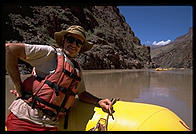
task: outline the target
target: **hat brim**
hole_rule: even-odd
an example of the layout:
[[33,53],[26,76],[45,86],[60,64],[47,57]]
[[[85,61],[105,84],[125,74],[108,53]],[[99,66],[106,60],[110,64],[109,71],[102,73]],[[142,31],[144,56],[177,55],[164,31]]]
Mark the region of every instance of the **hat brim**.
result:
[[68,34],[68,33],[75,34],[76,34],[82,37],[84,39],[84,43],[81,48],[80,53],[82,53],[88,51],[93,47],[93,43],[92,42],[88,42],[84,37],[85,36],[81,36],[82,35],[78,32],[77,34],[77,31],[71,32],[65,31],[67,30],[63,30],[59,32],[55,32],[54,35],[54,39],[55,39],[58,46],[61,47],[62,47],[62,45],[64,40],[64,36]]

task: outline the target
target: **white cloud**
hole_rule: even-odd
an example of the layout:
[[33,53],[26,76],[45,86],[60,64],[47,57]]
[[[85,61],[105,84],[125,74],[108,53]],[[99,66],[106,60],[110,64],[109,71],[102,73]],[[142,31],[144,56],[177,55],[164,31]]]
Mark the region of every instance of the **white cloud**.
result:
[[155,41],[151,44],[154,45],[165,45],[170,43],[171,41],[172,40],[169,40],[165,41],[161,41],[157,42]]

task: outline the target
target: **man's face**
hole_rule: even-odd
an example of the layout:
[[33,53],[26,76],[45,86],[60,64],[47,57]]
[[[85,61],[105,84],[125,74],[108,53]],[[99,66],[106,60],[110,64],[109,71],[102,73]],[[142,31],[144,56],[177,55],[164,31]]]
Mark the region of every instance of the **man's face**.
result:
[[71,57],[73,57],[77,56],[77,55],[79,52],[84,42],[84,39],[80,36],[76,34],[67,34],[64,40],[64,50],[67,55]]

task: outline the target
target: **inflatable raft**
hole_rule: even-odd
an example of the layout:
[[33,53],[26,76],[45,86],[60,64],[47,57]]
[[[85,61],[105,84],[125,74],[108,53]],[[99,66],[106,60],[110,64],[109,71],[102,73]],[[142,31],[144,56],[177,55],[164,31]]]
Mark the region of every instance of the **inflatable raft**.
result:
[[104,130],[111,131],[190,131],[190,129],[183,120],[174,113],[168,109],[164,107],[150,104],[139,103],[133,102],[117,101],[113,106],[113,110],[115,111],[113,114],[114,119],[113,120],[112,116],[108,116],[108,113],[102,111],[102,109],[89,104],[84,103],[79,101],[76,101],[76,103],[73,107],[71,113],[69,114],[69,118],[68,129],[63,129],[63,121],[61,121],[59,131],[96,131],[100,130],[98,127],[99,123],[100,124],[107,129]]
[[168,71],[170,69],[164,68],[156,68],[155,71]]

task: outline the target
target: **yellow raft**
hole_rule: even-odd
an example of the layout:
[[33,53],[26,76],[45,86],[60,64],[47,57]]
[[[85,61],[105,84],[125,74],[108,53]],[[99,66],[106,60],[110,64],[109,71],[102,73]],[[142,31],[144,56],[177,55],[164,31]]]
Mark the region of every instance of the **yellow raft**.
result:
[[156,68],[155,71],[168,71],[170,69],[164,68]]
[[174,113],[168,109],[164,107],[150,104],[139,103],[133,102],[117,101],[113,106],[114,111],[113,115],[114,119],[113,121],[112,116],[108,116],[108,113],[104,112],[103,112],[101,108],[95,107],[89,104],[83,103],[79,101],[78,100],[72,109],[72,112],[70,113],[69,118],[68,129],[63,129],[63,121],[61,121],[60,129],[58,130],[63,131],[73,131],[71,130],[78,131],[88,131],[93,129],[93,130],[97,131],[96,126],[98,123],[102,122],[103,126],[106,122],[107,124],[107,131],[190,131],[190,129],[185,123],[182,119],[181,119]]

